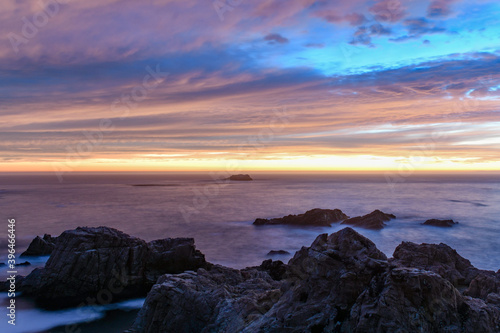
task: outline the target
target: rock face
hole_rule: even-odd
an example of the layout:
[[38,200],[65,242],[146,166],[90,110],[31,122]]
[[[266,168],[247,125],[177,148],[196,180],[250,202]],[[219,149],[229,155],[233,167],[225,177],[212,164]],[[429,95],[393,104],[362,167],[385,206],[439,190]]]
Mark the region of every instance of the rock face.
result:
[[[396,250],[394,259],[388,259],[373,243],[349,227],[331,235],[323,234],[317,237],[313,244],[298,251],[288,264],[266,260],[261,266],[238,270],[218,266],[178,275],[163,275],[152,289],[130,332],[351,332],[355,333],[376,332],[500,332],[500,310],[498,288],[495,293],[490,290],[474,291],[475,295],[469,295],[476,279],[498,279],[499,274],[477,270],[453,250],[445,245],[435,245],[403,243]],[[469,288],[462,292],[453,283]],[[486,300],[479,296],[488,293]],[[487,284],[493,287],[493,280]]]
[[58,237],[53,237],[49,234],[45,234],[42,238],[38,236],[31,242],[26,251],[21,254],[21,257],[28,256],[35,256],[50,255],[54,249]]
[[442,227],[451,227],[454,225],[458,224],[458,222],[454,222],[453,220],[445,220],[433,219],[429,219],[422,224],[424,225],[428,225]]
[[332,210],[328,209],[322,209],[316,208],[311,210],[310,210],[303,214],[295,215],[290,215],[279,218],[267,219],[259,218],[254,221],[253,225],[276,225],[280,224],[293,225],[316,226],[331,226],[332,223],[337,223],[350,217],[344,214],[341,210],[337,209]]
[[376,230],[384,228],[387,225],[383,222],[386,222],[396,218],[396,216],[392,214],[386,214],[379,210],[376,210],[371,213],[363,216],[360,216],[348,219],[342,222],[342,224],[345,224],[368,229],[374,229]]
[[90,298],[110,298],[114,301],[129,297],[137,297],[145,294],[162,274],[169,273],[178,273],[188,270],[194,270],[207,265],[203,254],[195,249],[194,240],[189,238],[164,239],[148,243],[138,238],[132,237],[115,229],[105,227],[91,228],[84,227],[64,232],[58,237],[55,248],[43,269],[36,269],[21,281],[19,289],[23,291],[23,295],[34,297],[38,304],[43,307],[62,307],[78,305]]
[[[486,271],[477,269],[466,259],[462,257],[453,249],[447,245],[442,243],[438,245],[434,244],[422,244],[418,245],[410,242],[404,242],[395,249],[392,261],[397,265],[416,268],[435,272],[448,281],[455,287],[464,291],[464,294],[475,298],[480,298],[486,301],[491,294],[500,294],[500,272]],[[494,299],[495,295],[490,297]]]
[[237,175],[233,175],[225,179],[235,181],[250,181],[254,180],[249,176],[251,175],[245,174],[239,174]]

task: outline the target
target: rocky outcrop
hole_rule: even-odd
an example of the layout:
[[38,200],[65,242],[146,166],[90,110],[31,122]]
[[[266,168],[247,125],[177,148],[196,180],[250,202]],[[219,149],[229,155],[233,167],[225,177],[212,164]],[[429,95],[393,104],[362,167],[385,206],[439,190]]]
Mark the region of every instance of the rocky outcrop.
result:
[[231,175],[230,177],[226,178],[226,180],[235,181],[250,181],[254,180],[249,176],[251,175],[245,174],[239,174],[237,175]]
[[147,243],[143,240],[128,235],[115,229],[105,227],[91,228],[84,227],[64,232],[58,237],[55,248],[44,268],[35,270],[21,281],[19,289],[23,291],[23,296],[33,296],[40,306],[47,307],[62,307],[78,305],[92,299],[101,297],[115,301],[125,298],[145,295],[160,276],[166,273],[178,273],[188,270],[194,270],[207,265],[203,254],[195,249],[194,240],[189,238],[164,239]]
[[328,209],[322,209],[317,208],[310,210],[303,214],[295,215],[290,215],[279,218],[267,219],[259,218],[254,221],[253,225],[276,225],[280,224],[291,225],[318,226],[331,226],[332,223],[336,223],[344,220],[350,218],[341,211],[342,210],[336,209],[332,210]]
[[451,227],[459,223],[452,220],[445,220],[433,219],[429,219],[423,223],[423,225],[427,225],[441,227]]
[[[477,270],[450,248],[442,245],[429,246],[404,243],[396,250],[394,259],[389,259],[370,241],[349,227],[330,235],[324,234],[317,237],[310,247],[304,247],[296,253],[287,265],[267,259],[262,266],[238,270],[218,266],[178,275],[163,275],[152,289],[130,332],[357,332],[500,332],[500,308],[496,302],[500,297],[497,293],[488,293],[488,300],[469,295],[454,285],[458,280],[457,271],[463,276],[460,286],[471,287],[473,281],[484,272]],[[456,273],[445,271],[445,266],[454,269]],[[416,255],[412,256],[411,249],[416,250]],[[437,258],[435,263],[431,258],[432,254]]]
[[486,301],[491,293],[496,294],[500,294],[500,273],[498,272],[480,270],[476,268],[466,259],[462,257],[453,249],[445,244],[417,244],[409,242],[404,242],[395,249],[392,262],[399,266],[412,267],[434,272],[450,282],[454,287],[464,291],[464,295],[482,299]]
[[35,256],[50,255],[54,249],[58,237],[53,237],[46,233],[43,237],[37,236],[30,244],[27,250],[20,255],[21,257],[28,256]]
[[387,225],[383,222],[386,222],[396,218],[396,216],[392,214],[386,214],[379,210],[376,210],[371,213],[363,216],[360,216],[348,219],[342,222],[342,224],[345,224],[368,229],[374,229],[376,230],[384,228]]

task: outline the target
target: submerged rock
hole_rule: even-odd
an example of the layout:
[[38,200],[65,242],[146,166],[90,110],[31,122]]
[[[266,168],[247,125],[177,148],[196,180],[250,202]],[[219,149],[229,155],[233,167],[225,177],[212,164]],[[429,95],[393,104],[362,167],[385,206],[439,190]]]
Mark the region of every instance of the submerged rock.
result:
[[29,245],[27,250],[20,255],[20,257],[29,256],[37,256],[50,255],[54,249],[58,237],[53,237],[46,233],[43,237],[37,236]]
[[346,220],[341,223],[345,224],[368,229],[382,229],[387,225],[383,222],[386,222],[396,218],[396,216],[392,214],[386,214],[379,210],[376,210],[371,213],[363,216],[354,217]]
[[322,209],[316,208],[311,210],[310,210],[303,214],[295,215],[290,215],[279,218],[267,219],[259,218],[254,221],[253,225],[276,225],[280,224],[291,225],[318,226],[331,226],[332,223],[337,223],[350,217],[344,214],[341,210],[337,209],[332,210],[328,209]]
[[30,262],[26,261],[24,262],[15,264],[17,265],[15,266],[30,266],[31,264]]
[[245,174],[239,174],[237,175],[231,175],[230,177],[226,178],[226,180],[235,181],[250,181],[254,180],[249,176],[251,175]]
[[25,295],[34,297],[38,304],[43,307],[53,307],[57,308],[85,304],[89,299],[93,300],[101,298],[107,303],[130,297],[144,296],[160,276],[166,273],[178,273],[188,270],[194,270],[207,265],[203,254],[194,248],[194,240],[190,238],[180,238],[159,240],[148,243],[138,238],[130,236],[116,229],[104,227],[92,228],[85,227],[66,231],[58,237],[55,248],[44,268],[35,270],[21,281],[19,288]]
[[[461,291],[451,281],[470,287],[475,279],[485,272],[476,269],[449,247],[438,245],[403,243],[396,250],[394,259],[389,260],[371,241],[349,227],[330,235],[324,234],[317,237],[310,247],[302,247],[287,264],[267,260],[261,266],[238,270],[217,266],[177,275],[170,274],[162,276],[149,294],[130,332],[364,332],[500,332],[500,308],[496,303],[500,298],[498,291],[489,293],[486,301]],[[446,266],[457,271],[450,273]]]
[[454,225],[458,224],[458,222],[454,222],[453,220],[445,220],[433,219],[429,219],[422,224],[424,225],[428,225],[440,227],[451,227]]
[[267,255],[286,255],[290,254],[290,252],[283,250],[272,250],[270,251],[269,251]]

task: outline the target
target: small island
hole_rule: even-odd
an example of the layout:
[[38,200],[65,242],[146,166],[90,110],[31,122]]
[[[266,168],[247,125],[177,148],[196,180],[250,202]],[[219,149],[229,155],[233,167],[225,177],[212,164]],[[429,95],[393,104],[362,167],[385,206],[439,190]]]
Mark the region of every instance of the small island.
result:
[[254,180],[249,176],[251,175],[245,174],[240,174],[236,175],[231,175],[230,177],[226,178],[225,179],[225,180],[236,181],[250,181]]

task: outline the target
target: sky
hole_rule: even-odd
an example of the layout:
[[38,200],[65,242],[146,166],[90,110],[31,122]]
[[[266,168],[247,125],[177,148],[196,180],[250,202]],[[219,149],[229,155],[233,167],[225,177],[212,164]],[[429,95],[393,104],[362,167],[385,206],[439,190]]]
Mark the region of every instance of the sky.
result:
[[4,0],[0,12],[0,171],[54,171],[58,173],[77,171],[264,171],[463,170],[500,170],[500,3],[496,0],[351,0],[347,1],[281,0],[142,0]]

